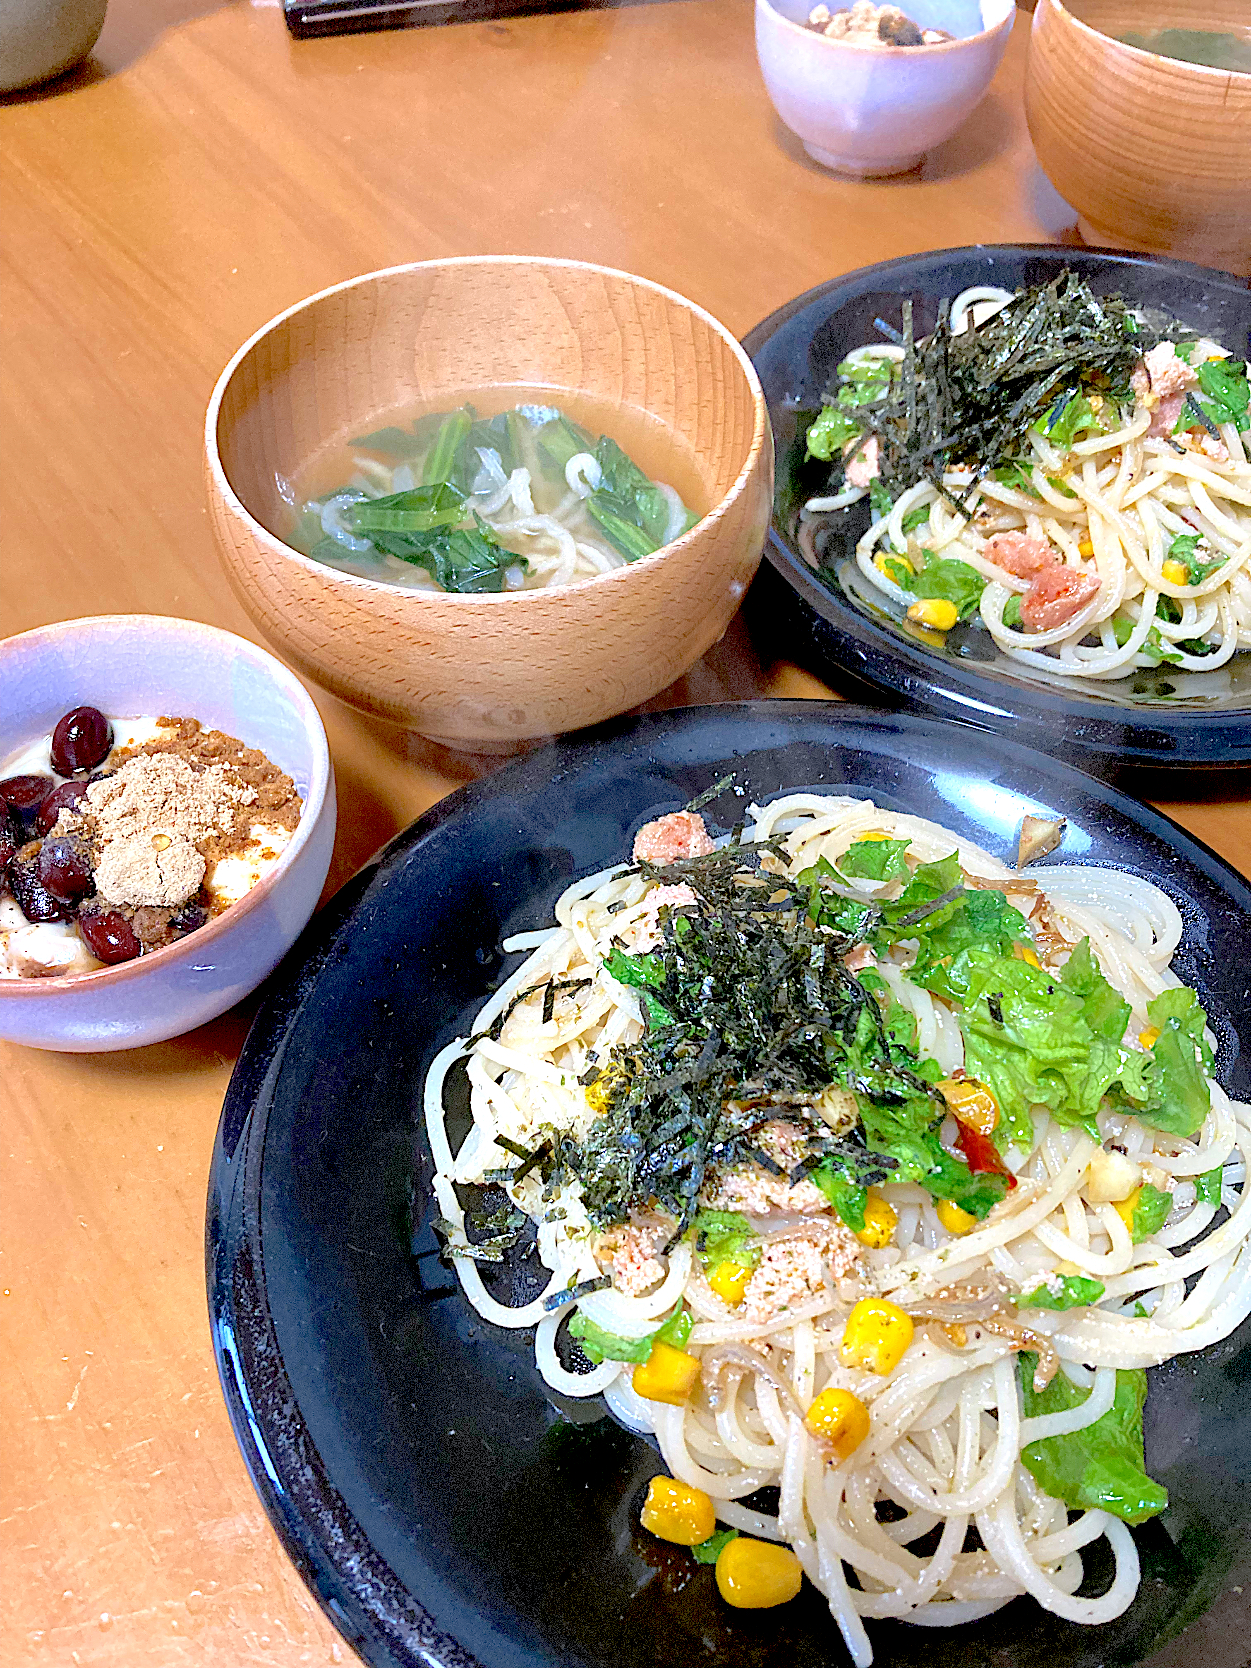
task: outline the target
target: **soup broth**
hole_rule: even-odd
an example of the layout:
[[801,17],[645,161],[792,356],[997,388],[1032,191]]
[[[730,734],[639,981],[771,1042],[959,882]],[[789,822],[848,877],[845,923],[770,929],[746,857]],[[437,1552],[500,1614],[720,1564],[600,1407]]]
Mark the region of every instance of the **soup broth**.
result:
[[375,414],[367,431],[329,442],[311,457],[291,484],[279,483],[292,514],[287,540],[306,554],[348,573],[412,589],[493,592],[583,582],[662,548],[708,512],[710,492],[691,446],[647,412],[562,389],[509,386],[445,396],[437,406],[415,405]]
[[1127,31],[1118,37],[1122,42],[1157,55],[1234,72],[1251,73],[1251,38],[1232,33],[1202,29],[1170,28],[1158,30],[1153,35]]

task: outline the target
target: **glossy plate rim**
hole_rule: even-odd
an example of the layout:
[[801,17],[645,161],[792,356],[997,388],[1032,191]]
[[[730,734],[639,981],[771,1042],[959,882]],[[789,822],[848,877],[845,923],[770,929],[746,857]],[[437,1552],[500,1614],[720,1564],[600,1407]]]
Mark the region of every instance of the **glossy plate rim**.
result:
[[[782,535],[771,516],[762,566],[747,603],[754,613],[781,607],[810,641],[809,652],[825,672],[852,682],[854,700],[871,695],[908,703],[905,710],[957,719],[1005,735],[1022,722],[1031,725],[1029,743],[1073,763],[1085,756],[1089,768],[1114,775],[1126,765],[1161,770],[1208,769],[1251,765],[1251,705],[1220,713],[1188,709],[1172,712],[1165,705],[1116,707],[1025,680],[981,676],[974,666],[935,657],[824,588]],[[795,317],[818,302],[828,302],[827,315],[835,311],[839,296],[900,276],[939,259],[1051,258],[1058,264],[1090,258],[1131,268],[1142,267],[1247,291],[1247,283],[1234,274],[1162,256],[1103,247],[1031,243],[1001,243],[926,250],[861,267],[817,284],[781,305],[746,333],[741,341],[764,381],[756,356]],[[1168,751],[1142,741],[1141,734],[1154,730],[1171,739]],[[1058,723],[1062,731],[1053,743],[1047,730]]]

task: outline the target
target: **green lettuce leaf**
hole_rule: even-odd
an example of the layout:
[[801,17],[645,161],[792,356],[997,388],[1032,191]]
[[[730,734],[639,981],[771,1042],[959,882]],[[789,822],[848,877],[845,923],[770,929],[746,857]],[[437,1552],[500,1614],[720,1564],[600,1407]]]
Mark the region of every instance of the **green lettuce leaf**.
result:
[[807,456],[824,461],[832,461],[842,455],[843,449],[848,442],[858,437],[862,432],[861,425],[844,410],[835,405],[826,405],[807,431]]
[[759,1241],[746,1216],[741,1213],[703,1209],[694,1218],[691,1231],[694,1235],[696,1251],[705,1268],[714,1268],[723,1261],[731,1261],[745,1268],[754,1268],[760,1260],[761,1250]]
[[903,586],[921,599],[938,598],[952,602],[960,619],[967,619],[977,611],[981,596],[987,582],[983,575],[967,563],[954,559],[938,557],[932,550],[924,549],[921,553],[925,563]]
[[580,1310],[569,1320],[568,1333],[577,1340],[582,1351],[594,1365],[600,1365],[605,1359],[636,1363],[646,1363],[657,1340],[678,1349],[683,1349],[693,1327],[693,1318],[680,1301],[659,1328],[639,1338],[626,1338],[601,1328]]
[[970,952],[978,951],[997,956],[1009,955],[1014,943],[1033,943],[1027,920],[1009,903],[1002,892],[969,890],[950,908],[936,913],[910,930],[916,933],[919,947],[915,961],[907,974],[910,981],[949,999],[965,1000],[971,975]]
[[1157,627],[1152,626],[1139,649],[1139,653],[1155,664],[1179,664],[1181,654],[1161,637]]
[[652,954],[631,955],[614,947],[603,961],[604,970],[621,983],[638,990],[649,1022],[653,1025],[664,1025],[672,1023],[672,1016],[654,994],[654,989],[664,984],[663,965],[659,956]]
[[1032,470],[1028,468],[1018,461],[1010,461],[997,467],[993,472],[993,479],[1007,485],[1014,490],[1036,498],[1040,496],[1033,483]]
[[654,1341],[663,1342],[676,1349],[684,1349],[694,1324],[692,1314],[679,1302],[654,1335]]
[[1091,429],[1099,430],[1101,426],[1086,396],[1079,392],[1056,403],[1055,407],[1033,425],[1035,430],[1059,447],[1067,447],[1073,444],[1078,435]]
[[1084,939],[1074,949],[1060,974],[1062,984],[1082,999],[1082,1016],[1094,1035],[1115,1043],[1122,1041],[1131,1015],[1131,1007],[1105,978],[1091,949],[1089,939]]
[[909,872],[904,856],[910,844],[910,840],[874,839],[860,839],[853,843],[843,855],[838,865],[844,875],[853,878],[871,879],[880,882],[887,882]]
[[1168,558],[1183,563],[1187,569],[1187,580],[1190,585],[1197,585],[1224,564],[1229,559],[1223,555],[1212,561],[1205,561],[1198,555],[1198,548],[1202,540],[1199,534],[1185,535],[1179,534],[1172,540],[1167,553]]
[[1221,1203],[1223,1180],[1223,1167],[1219,1166],[1195,1178],[1196,1194],[1199,1201],[1219,1207]]
[[1031,1106],[1046,1104],[1060,1123],[1081,1126],[1098,1141],[1095,1117],[1103,1096],[1120,1074],[1122,1050],[1108,1037],[1093,1031],[1085,1016],[1087,1000],[1103,1010],[1107,1006],[1098,991],[1084,996],[1052,974],[1014,957],[993,957],[976,950],[966,952],[968,982],[959,1022],[966,1044],[966,1069],[989,1086],[1000,1106],[1001,1120],[995,1137],[1027,1145],[1032,1137]]
[[[1031,1443],[1022,1450],[1022,1462],[1043,1491],[1075,1510],[1102,1509],[1130,1524],[1139,1524],[1167,1508],[1168,1492],[1146,1474],[1142,1417],[1147,1391],[1146,1372],[1118,1370],[1113,1408],[1084,1430]],[[1061,1370],[1041,1393],[1032,1389],[1037,1357],[1026,1351],[1019,1356],[1019,1373],[1024,1412],[1027,1418],[1071,1410],[1087,1400],[1089,1392],[1074,1385]]]
[[[898,899],[883,906],[883,913],[886,923],[893,928],[905,916],[958,888],[963,888],[963,875],[957,853],[953,852],[947,857],[935,862],[920,865],[914,872],[910,882]],[[915,928],[901,929],[896,936],[901,937],[915,936]],[[958,900],[943,906],[950,912],[961,906]],[[933,931],[934,915],[925,918]]]
[[830,1202],[840,1218],[852,1231],[858,1233],[864,1231],[867,1188],[859,1184],[840,1167],[836,1158],[830,1157],[810,1173],[810,1178]]
[[1195,992],[1187,986],[1168,988],[1147,1005],[1148,1018],[1161,1033],[1146,1055],[1124,1050],[1120,1090],[1125,1103],[1142,1121],[1167,1132],[1190,1137],[1199,1131],[1211,1107],[1210,1087],[1206,1074],[1212,1063],[1212,1055],[1203,1033],[1207,1018]]
[[690,1549],[699,1564],[715,1564],[723,1547],[739,1535],[737,1529],[725,1529],[716,1532],[706,1540]]
[[838,371],[841,381],[836,397],[839,405],[850,408],[877,401],[888,390],[894,371],[894,363],[889,359],[877,358],[857,361],[847,359],[839,364]]
[[869,967],[856,975],[862,987],[874,995],[883,1011],[883,1025],[889,1048],[903,1055],[916,1057],[917,1033],[917,1018],[906,1005],[896,999],[881,974]]
[[650,1333],[639,1338],[625,1338],[603,1329],[579,1310],[569,1321],[568,1329],[570,1336],[577,1340],[583,1352],[594,1365],[600,1365],[606,1359],[645,1364],[650,1355],[655,1335]]
[[918,1179],[935,1198],[948,1201],[981,1221],[1006,1195],[1008,1188],[1007,1176],[994,1172],[972,1172],[966,1163],[946,1151],[934,1135],[934,1163],[929,1172]]
[[1229,359],[1213,359],[1204,362],[1197,367],[1200,388],[1209,398],[1196,402],[1215,425],[1232,423],[1239,432],[1246,431],[1251,423],[1249,412],[1251,398],[1245,362]]
[[1142,1187],[1132,1215],[1131,1239],[1135,1245],[1150,1237],[1163,1226],[1172,1209],[1172,1194],[1147,1184]]
[[808,914],[814,923],[833,928],[848,935],[854,940],[862,939],[874,915],[874,907],[844,898],[821,883],[827,879],[837,882],[841,879],[837,869],[823,856],[816,864],[800,872],[796,878],[796,887],[807,890],[809,895]]
[[1058,1288],[1053,1290],[1051,1284],[1044,1282],[1031,1292],[1019,1294],[1013,1300],[1019,1308],[1033,1308],[1060,1311],[1093,1305],[1103,1297],[1106,1288],[1102,1282],[1083,1276],[1053,1276]]
[[[862,1093],[857,1094],[863,1133],[869,1150],[889,1155],[896,1163],[892,1181],[917,1181],[937,1199],[948,1200],[981,1220],[1007,1193],[1007,1177],[991,1172],[974,1174],[963,1160],[946,1151],[938,1136],[946,1110],[919,1089],[901,1099],[875,1100]],[[911,1069],[921,1082],[938,1083],[942,1070],[933,1060],[914,1061]],[[864,1069],[859,1080],[867,1087],[873,1087],[872,1069]],[[901,1060],[904,1050],[892,1047],[892,1055]]]

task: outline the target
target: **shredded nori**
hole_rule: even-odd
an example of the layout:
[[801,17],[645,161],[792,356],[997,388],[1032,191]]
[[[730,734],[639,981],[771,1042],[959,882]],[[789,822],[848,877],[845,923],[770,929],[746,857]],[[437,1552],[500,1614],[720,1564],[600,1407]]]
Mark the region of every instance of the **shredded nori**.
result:
[[611,1276],[605,1275],[578,1283],[550,1295],[544,1302],[544,1310],[553,1311],[592,1293],[612,1286]]
[[[631,963],[646,972],[645,1033],[636,1044],[615,1048],[608,1063],[585,1078],[600,1085],[605,1108],[581,1142],[566,1142],[562,1160],[581,1182],[583,1205],[599,1229],[625,1222],[633,1210],[659,1206],[676,1219],[680,1235],[694,1218],[709,1170],[754,1164],[782,1176],[789,1173],[759,1143],[763,1126],[781,1119],[801,1130],[803,1150],[789,1175],[805,1175],[829,1159],[858,1184],[885,1178],[895,1161],[867,1150],[858,1128],[837,1138],[815,1107],[824,1090],[835,1083],[893,1101],[933,1091],[890,1057],[878,1002],[841,963],[861,934],[820,929],[809,920],[807,888],[765,866],[782,844],[777,840],[743,846],[735,841],[707,855],[660,866],[641,861],[638,872],[665,885],[683,881],[696,892],[701,908],[688,914],[662,910],[660,946]],[[869,1061],[871,1071],[851,1070],[847,1062]]]
[[544,1024],[552,1018],[556,995],[575,991],[589,986],[593,981],[589,978],[561,980],[543,980],[516,993],[505,1008],[495,1019],[487,1030],[476,1033],[467,1040],[466,1049],[471,1048],[482,1040],[498,1041],[507,1021],[518,1006],[540,991],[545,991],[542,1018]]
[[[924,480],[933,484],[954,507],[964,512],[974,487],[987,473],[1025,455],[1027,430],[1042,418],[1055,424],[1063,407],[1086,388],[1123,398],[1136,360],[1160,340],[1194,337],[1184,326],[1139,322],[1120,296],[1097,297],[1082,279],[1067,268],[1049,283],[1026,287],[995,315],[957,335],[950,330],[949,303],[943,301],[934,331],[918,340],[914,337],[911,300],[902,301],[902,332],[877,319],[876,327],[904,348],[904,356],[880,398],[855,404],[854,417],[865,432],[853,455],[873,436],[878,441],[878,478],[892,501]],[[955,497],[941,485],[944,472],[956,466],[971,466],[974,478],[967,491]],[[825,393],[826,403],[835,403],[841,381]]]

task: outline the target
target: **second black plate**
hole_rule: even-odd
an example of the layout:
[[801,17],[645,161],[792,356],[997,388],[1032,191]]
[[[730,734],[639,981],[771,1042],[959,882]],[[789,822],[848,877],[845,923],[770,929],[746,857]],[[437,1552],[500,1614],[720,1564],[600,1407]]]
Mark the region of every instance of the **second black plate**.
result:
[[901,297],[912,297],[919,331],[933,327],[939,301],[978,283],[1012,288],[1051,280],[1064,266],[1074,269],[1099,294],[1119,292],[1141,305],[1161,309],[1223,342],[1236,355],[1246,356],[1251,335],[1251,292],[1236,278],[1179,262],[1092,250],[1026,245],[968,247],[912,256],[860,270],[817,287],[778,310],[744,338],[767,396],[777,451],[777,498],[765,560],[748,601],[755,627],[767,645],[793,657],[798,646],[835,685],[889,699],[910,709],[972,722],[1111,776],[1124,766],[1204,767],[1251,763],[1251,653],[1238,653],[1204,685],[1198,675],[1171,678],[1166,667],[1104,684],[1045,678],[1001,654],[984,631],[949,638],[947,649],[930,648],[908,635],[886,610],[871,612],[845,588],[838,575],[863,527],[850,520],[846,531],[819,533],[820,571],[804,559],[795,534],[799,507],[824,479],[824,466],[804,465],[796,414],[816,407],[839,362],[853,346],[876,339],[874,318],[898,321]]

